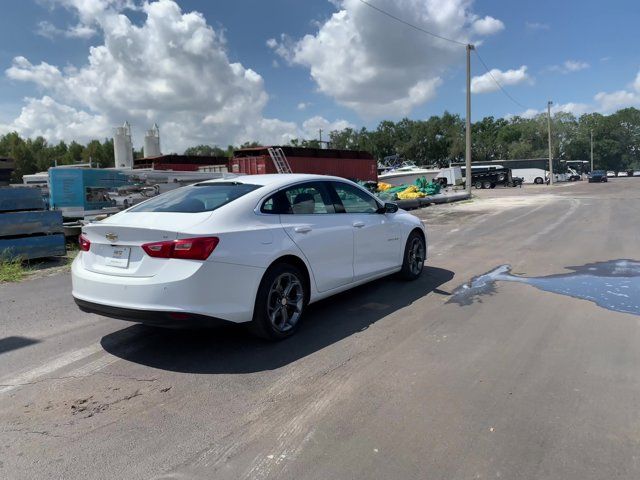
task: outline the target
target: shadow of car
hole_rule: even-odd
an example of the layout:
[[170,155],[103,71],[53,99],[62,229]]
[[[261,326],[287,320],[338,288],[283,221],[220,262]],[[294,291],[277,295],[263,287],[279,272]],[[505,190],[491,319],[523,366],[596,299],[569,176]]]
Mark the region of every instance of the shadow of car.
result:
[[[159,369],[176,372],[208,374],[219,373],[249,373],[274,369],[287,365],[365,329],[371,325],[434,291],[454,277],[454,273],[448,270],[434,267],[425,267],[424,273],[418,280],[409,283],[392,278],[378,280],[311,305],[297,335],[278,343],[269,343],[246,334],[245,329],[232,325],[203,330],[174,330],[155,328],[138,324],[123,329],[105,336],[100,341],[106,351],[125,360]],[[141,348],[134,348],[136,343],[142,344]]]

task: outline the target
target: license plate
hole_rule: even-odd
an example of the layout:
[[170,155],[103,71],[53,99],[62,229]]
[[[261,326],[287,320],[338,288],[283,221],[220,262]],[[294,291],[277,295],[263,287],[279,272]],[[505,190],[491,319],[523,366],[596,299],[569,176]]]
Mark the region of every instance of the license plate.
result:
[[105,265],[110,266],[121,268],[128,268],[131,247],[111,247],[105,258]]

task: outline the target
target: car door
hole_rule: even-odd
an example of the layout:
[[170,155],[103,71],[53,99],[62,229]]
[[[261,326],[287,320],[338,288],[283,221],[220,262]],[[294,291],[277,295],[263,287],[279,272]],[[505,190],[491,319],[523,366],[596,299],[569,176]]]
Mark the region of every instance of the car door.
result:
[[354,232],[354,280],[357,281],[388,271],[397,267],[401,264],[401,237],[399,225],[393,221],[395,214],[378,213],[381,205],[372,195],[357,186],[343,182],[333,181],[332,185],[336,196],[333,200],[338,202]]
[[324,292],[353,282],[354,244],[353,228],[343,216],[336,213],[331,194],[325,182],[305,182],[284,188],[265,201],[262,209],[263,213],[269,209],[280,214],[281,223],[287,234],[301,250],[311,268],[318,292]]

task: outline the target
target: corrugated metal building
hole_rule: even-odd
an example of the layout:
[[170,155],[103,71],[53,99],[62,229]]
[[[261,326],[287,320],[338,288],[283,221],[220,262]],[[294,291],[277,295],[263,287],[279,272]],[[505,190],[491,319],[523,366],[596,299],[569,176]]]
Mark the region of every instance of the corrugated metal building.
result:
[[236,150],[233,157],[229,162],[229,172],[234,173],[255,174],[278,173],[273,161],[269,153],[269,148],[281,148],[290,166],[293,173],[303,173],[332,175],[354,180],[371,181],[377,181],[377,162],[369,152],[344,150],[294,147],[289,146],[277,147],[263,146],[259,147]]

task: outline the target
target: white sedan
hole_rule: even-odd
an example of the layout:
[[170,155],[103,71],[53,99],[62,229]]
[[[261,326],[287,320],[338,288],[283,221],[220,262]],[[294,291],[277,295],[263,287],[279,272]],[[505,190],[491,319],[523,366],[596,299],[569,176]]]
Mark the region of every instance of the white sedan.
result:
[[269,339],[285,338],[295,331],[308,304],[381,277],[396,273],[409,280],[419,278],[427,254],[426,229],[419,219],[389,203],[385,204],[357,184],[341,178],[308,174],[244,175],[233,179],[207,181],[168,192],[101,221],[85,226],[80,237],[80,252],[72,266],[73,297],[82,310],[112,317],[161,326],[198,323],[213,324],[222,321],[249,324],[254,332]]

